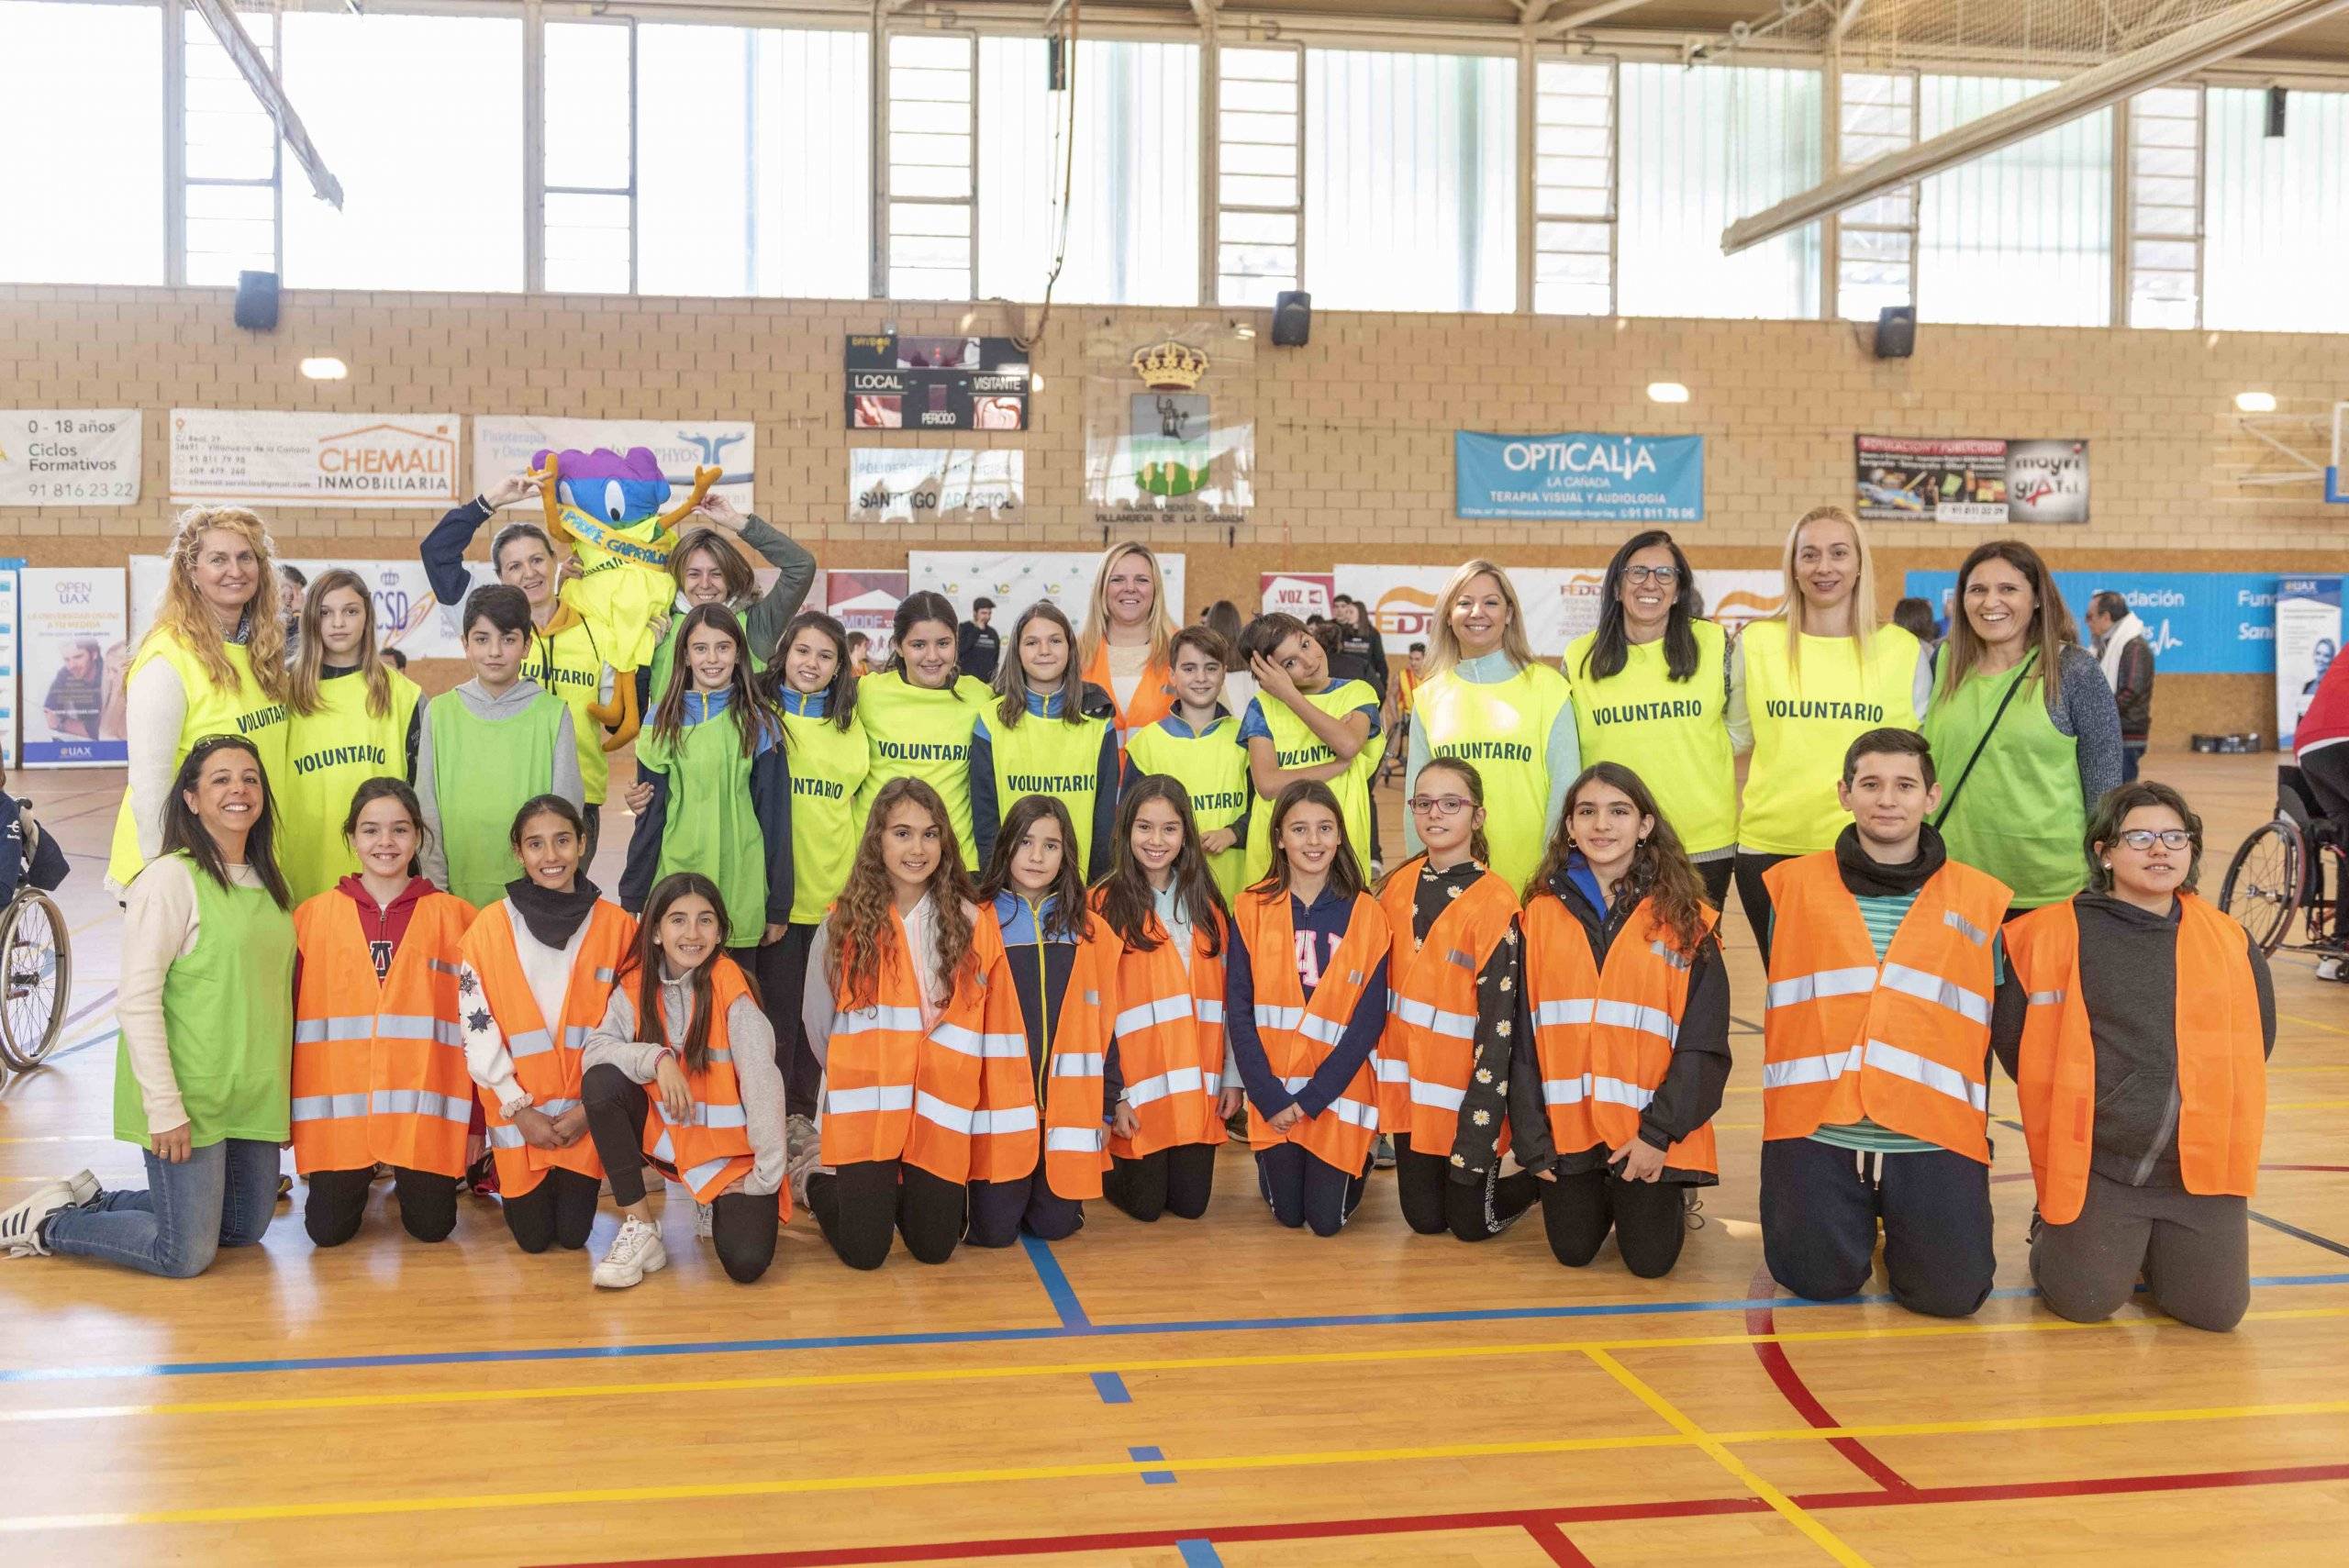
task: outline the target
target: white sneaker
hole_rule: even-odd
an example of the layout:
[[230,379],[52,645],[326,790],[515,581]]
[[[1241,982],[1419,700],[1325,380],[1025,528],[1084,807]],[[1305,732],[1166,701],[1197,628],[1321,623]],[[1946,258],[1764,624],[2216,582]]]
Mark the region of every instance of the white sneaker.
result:
[[646,1275],[666,1267],[669,1256],[655,1227],[631,1215],[625,1219],[614,1243],[603,1260],[595,1264],[591,1281],[597,1288],[620,1289],[638,1285]]
[[713,1205],[696,1202],[695,1233],[697,1240],[707,1241],[714,1239]]
[[72,1190],[73,1203],[78,1207],[95,1202],[102,1194],[102,1184],[90,1170],[84,1169],[65,1179],[65,1184]]
[[95,1195],[96,1183],[84,1172],[72,1180],[42,1183],[32,1195],[0,1215],[0,1254],[13,1257],[50,1255],[50,1250],[39,1236],[40,1226],[53,1214],[89,1200],[77,1195],[76,1183],[87,1179],[90,1197]]

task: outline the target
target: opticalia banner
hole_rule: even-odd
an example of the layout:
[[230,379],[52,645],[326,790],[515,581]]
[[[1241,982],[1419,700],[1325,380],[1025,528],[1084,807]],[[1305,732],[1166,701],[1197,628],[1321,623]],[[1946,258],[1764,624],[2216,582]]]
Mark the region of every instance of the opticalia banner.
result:
[[1019,512],[1024,503],[1024,451],[1007,448],[955,449],[859,447],[849,450],[849,521],[871,525],[924,522],[995,523]]
[[878,667],[889,655],[896,611],[908,592],[908,573],[891,570],[830,569],[809,595],[810,602],[821,602],[848,632],[866,635],[868,665]]
[[[912,550],[908,556],[908,574],[912,590],[931,590],[944,595],[965,619],[974,598],[986,595],[997,604],[995,624],[1004,629],[1008,644],[1011,627],[1020,611],[1040,599],[1055,603],[1082,634],[1088,613],[1093,584],[1106,552],[952,551]],[[1178,626],[1197,617],[1184,599],[1186,559],[1182,554],[1154,551],[1164,580],[1161,586],[1171,617]]]
[[22,761],[30,767],[123,763],[127,759],[124,679],[127,668],[126,581],[123,570],[109,568],[26,568],[20,574],[19,654],[24,698]]
[[1141,533],[1160,523],[1197,523],[1231,526],[1245,522],[1253,501],[1253,328],[1216,320],[1130,328],[1104,326],[1086,338],[1085,499],[1108,537]]
[[122,506],[135,503],[140,495],[143,415],[138,410],[19,410],[0,411],[0,506]]
[[1622,520],[1651,522],[1698,522],[1704,517],[1702,437],[1660,437],[1579,432],[1531,436],[1461,431],[1455,433],[1456,515],[1464,519]]
[[1263,613],[1286,613],[1302,620],[1312,615],[1330,617],[1335,589],[1332,573],[1260,573],[1260,601]]
[[[473,420],[473,490],[482,493],[509,475],[528,471],[537,451],[606,449],[621,453],[640,446],[652,451],[668,481],[681,495],[692,485],[696,468],[717,467],[723,471],[716,490],[744,513],[754,509],[752,495],[756,451],[754,423],[697,418],[613,420],[489,415]],[[535,510],[540,504],[534,499],[517,504]]]
[[1959,524],[2086,524],[2089,519],[2088,444],[2086,440],[1993,439],[1928,439],[1860,435],[1855,438],[1857,515],[1864,520],[1932,521]]
[[2289,751],[2299,721],[2313,700],[2317,686],[2340,650],[2343,633],[2343,579],[2339,577],[2288,578],[2277,583],[2274,616],[2278,748]]
[[[411,659],[462,659],[462,637],[453,613],[433,614],[438,606],[420,561],[411,557],[398,560],[332,560],[304,558],[280,562],[299,570],[313,583],[322,573],[340,566],[359,573],[373,597],[379,643]],[[168,580],[167,562],[161,556],[135,555],[129,558],[129,597],[132,647],[143,637]],[[495,581],[485,562],[468,563],[474,585]]]
[[[2275,606],[2278,579],[2272,575],[2226,573],[2057,572],[2055,581],[2076,621],[2082,617],[2094,592],[2107,589],[2119,593],[2146,626],[2160,673],[2269,673],[2277,670]],[[1911,571],[1905,575],[1905,594],[1927,599],[1945,623],[1954,612],[1954,571]]]
[[171,417],[171,498],[174,503],[445,507],[461,499],[457,475],[458,417],[452,414],[326,413],[174,409]]

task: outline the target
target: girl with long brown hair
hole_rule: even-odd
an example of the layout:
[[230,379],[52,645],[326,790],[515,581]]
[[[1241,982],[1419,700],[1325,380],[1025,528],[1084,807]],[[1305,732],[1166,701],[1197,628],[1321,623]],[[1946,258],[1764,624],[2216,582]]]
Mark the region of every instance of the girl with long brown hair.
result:
[[354,791],[368,779],[385,776],[413,782],[426,704],[417,684],[381,657],[373,596],[362,576],[346,567],[323,572],[309,586],[301,607],[291,680],[286,767],[273,781],[284,818],[280,838],[282,863],[297,903],[328,889],[360,868],[341,826]]
[[972,836],[970,761],[973,728],[990,699],[989,687],[958,670],[956,611],[944,595],[924,589],[900,602],[893,625],[890,663],[860,678],[855,707],[868,741],[871,761],[858,801],[860,820],[872,810],[878,791],[900,776],[922,781],[941,799],[966,870],[974,873],[979,863]]
[[[734,611],[743,623],[753,672],[763,672],[778,654],[784,631],[806,600],[817,570],[816,559],[803,547],[754,514],[740,513],[721,493],[707,494],[693,516],[704,524],[684,530],[669,554],[668,566],[677,588],[674,617],[647,666],[638,672],[640,709],[649,713],[662,692],[678,656],[684,615],[705,605],[720,605]],[[776,570],[775,583],[761,595],[746,550]]]
[[980,715],[974,728],[970,754],[972,819],[980,863],[990,861],[1004,811],[1024,796],[1045,793],[1063,800],[1075,828],[1073,851],[1078,873],[1091,879],[1106,871],[1118,802],[1120,750],[1110,697],[1078,675],[1072,652],[1075,635],[1058,606],[1040,600],[1019,614],[992,683],[998,700]]
[[1719,1178],[1711,1123],[1730,1073],[1728,979],[1701,876],[1640,776],[1617,762],[1587,767],[1568,790],[1566,808],[1525,903],[1529,1030],[1521,1030],[1509,1073],[1509,1109],[1520,1164],[1536,1175],[1553,1255],[1568,1267],[1588,1264],[1612,1228],[1627,1268],[1644,1278],[1670,1272],[1685,1240],[1687,1194]]

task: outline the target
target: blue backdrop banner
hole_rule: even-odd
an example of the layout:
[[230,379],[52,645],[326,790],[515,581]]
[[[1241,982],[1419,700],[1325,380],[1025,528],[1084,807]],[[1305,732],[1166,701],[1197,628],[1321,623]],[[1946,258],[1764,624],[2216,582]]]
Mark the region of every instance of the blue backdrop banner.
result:
[[1498,518],[1687,522],[1703,520],[1703,439],[1698,436],[1657,437],[1580,432],[1530,436],[1455,431],[1456,514],[1464,519]]
[[[2119,592],[2148,629],[2160,673],[2273,673],[2276,668],[2275,605],[2279,578],[2269,574],[2058,572],[2056,582],[2079,628],[2083,645],[2092,642],[2084,619],[2089,597],[2099,589]],[[1905,594],[1928,600],[1944,625],[1954,612],[1948,598],[1955,589],[1955,571],[1909,571],[1905,577]]]

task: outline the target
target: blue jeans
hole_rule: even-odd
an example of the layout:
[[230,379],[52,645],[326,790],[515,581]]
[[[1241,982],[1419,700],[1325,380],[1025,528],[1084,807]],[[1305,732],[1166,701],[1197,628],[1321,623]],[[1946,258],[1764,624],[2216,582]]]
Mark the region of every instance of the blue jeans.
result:
[[48,1222],[46,1241],[53,1252],[93,1258],[168,1278],[193,1278],[209,1268],[219,1248],[258,1244],[275,1211],[281,1149],[273,1142],[232,1139],[194,1150],[186,1162],[174,1164],[145,1152],[150,1189],[107,1191],[88,1207],[61,1210]]

